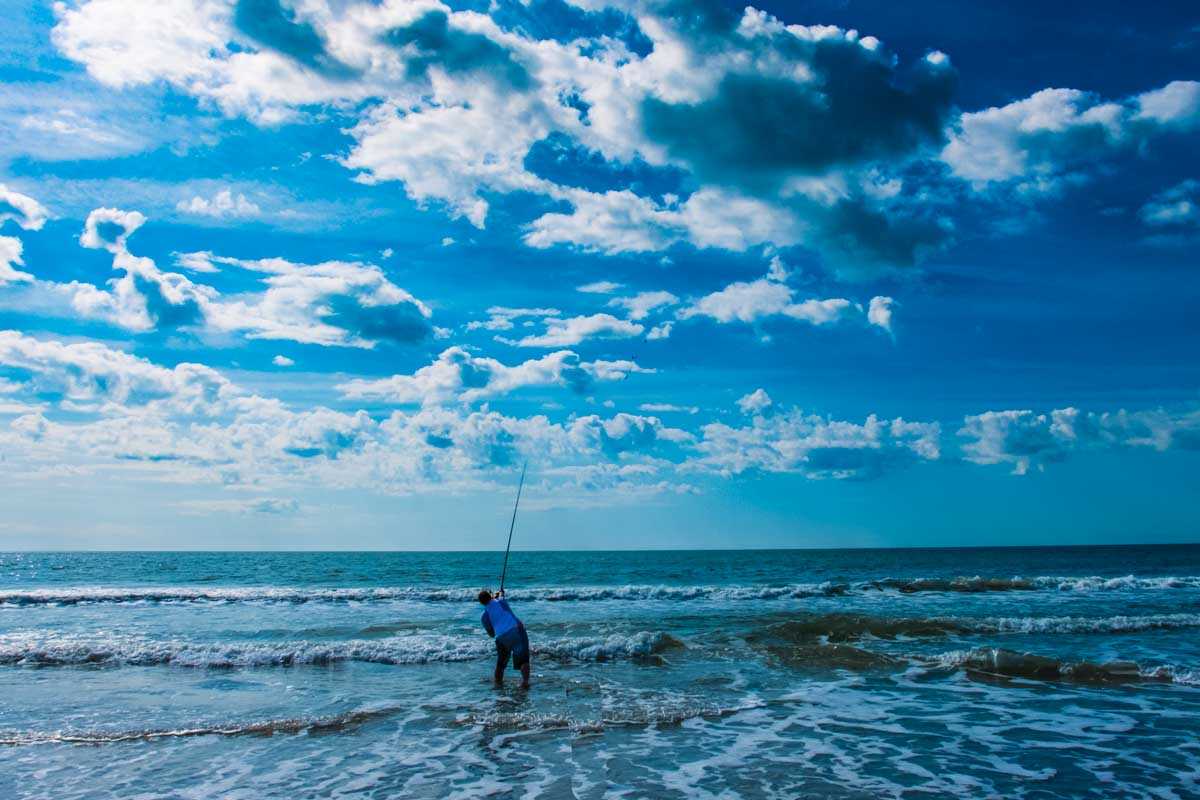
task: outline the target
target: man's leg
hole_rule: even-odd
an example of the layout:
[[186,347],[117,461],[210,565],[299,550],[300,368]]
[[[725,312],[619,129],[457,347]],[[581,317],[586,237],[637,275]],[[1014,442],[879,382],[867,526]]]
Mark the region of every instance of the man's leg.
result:
[[519,666],[522,678],[521,688],[529,688],[531,667],[530,663],[531,655],[528,637],[523,623],[519,628],[521,655],[521,661]]
[[496,644],[497,654],[497,659],[494,674],[494,683],[498,686],[502,685],[505,671],[509,657],[509,652],[498,640]]

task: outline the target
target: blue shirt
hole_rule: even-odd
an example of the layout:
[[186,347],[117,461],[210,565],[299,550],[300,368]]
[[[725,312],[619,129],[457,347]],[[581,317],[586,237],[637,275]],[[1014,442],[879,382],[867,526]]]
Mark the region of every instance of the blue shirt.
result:
[[500,598],[495,598],[486,606],[481,619],[483,625],[489,636],[497,637],[517,628],[519,621],[505,600]]

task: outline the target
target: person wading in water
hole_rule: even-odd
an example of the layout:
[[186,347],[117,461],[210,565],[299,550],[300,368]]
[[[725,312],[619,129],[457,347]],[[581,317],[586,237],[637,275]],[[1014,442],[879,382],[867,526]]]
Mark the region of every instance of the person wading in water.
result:
[[520,670],[522,677],[521,688],[527,689],[530,685],[530,649],[528,639],[524,625],[514,614],[503,596],[503,588],[494,596],[487,590],[481,590],[477,598],[485,608],[481,618],[482,624],[489,636],[494,638],[497,652],[497,658],[494,675],[494,681],[497,686],[502,685],[505,671],[510,657],[515,668]]

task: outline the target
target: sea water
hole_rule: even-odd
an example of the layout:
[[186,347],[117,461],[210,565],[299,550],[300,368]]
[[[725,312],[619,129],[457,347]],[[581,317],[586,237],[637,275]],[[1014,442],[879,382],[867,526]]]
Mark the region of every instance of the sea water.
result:
[[612,797],[1198,797],[1200,781],[1200,546],[1025,549],[512,553],[509,575],[510,604],[527,626],[533,650],[533,689],[522,692],[512,671],[502,689],[490,685],[495,650],[479,624],[478,588],[495,585],[499,553],[73,553],[0,555],[0,798]]

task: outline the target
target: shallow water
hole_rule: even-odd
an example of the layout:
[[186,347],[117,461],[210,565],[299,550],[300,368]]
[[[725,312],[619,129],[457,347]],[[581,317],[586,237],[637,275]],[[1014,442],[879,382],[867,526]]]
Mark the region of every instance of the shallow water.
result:
[[1200,786],[1200,546],[1048,549],[581,553],[513,553],[509,599],[528,627],[534,651],[534,690],[490,687],[491,645],[479,625],[475,591],[493,579],[500,558],[495,553],[205,554],[0,554],[0,797],[730,797],[1198,797]]

